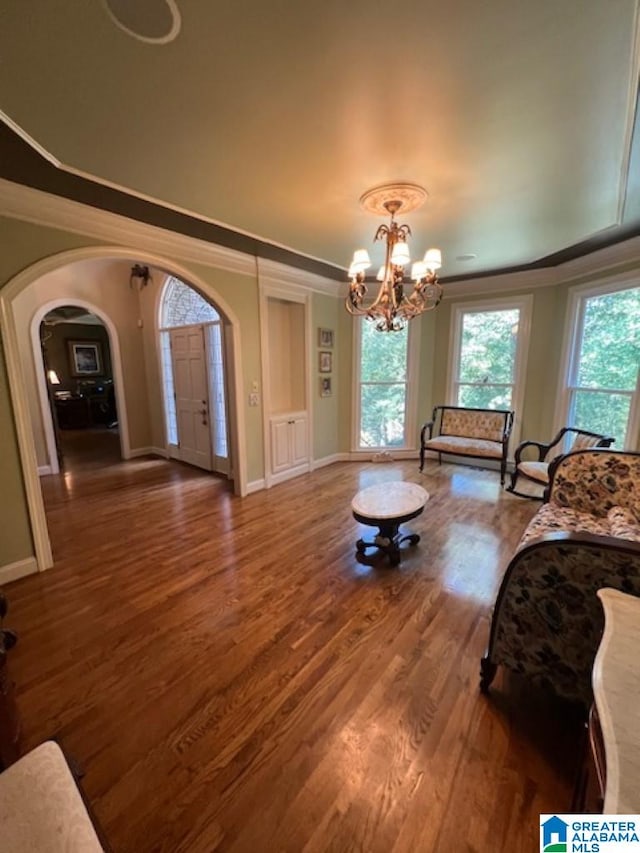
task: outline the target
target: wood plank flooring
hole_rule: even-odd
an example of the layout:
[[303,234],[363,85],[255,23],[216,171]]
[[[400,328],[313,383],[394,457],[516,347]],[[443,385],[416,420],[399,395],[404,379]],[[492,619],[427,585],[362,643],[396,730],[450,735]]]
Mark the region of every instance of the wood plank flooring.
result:
[[[429,462],[422,475],[414,462],[337,464],[241,500],[233,496],[225,482],[182,465],[150,458],[103,466],[72,448],[66,474],[42,479],[56,563],[54,570],[7,585],[11,625],[21,638],[9,661],[25,726],[26,748],[54,735],[85,768],[84,788],[115,851],[190,853],[269,851],[363,851],[379,853],[537,850],[540,812],[568,810],[581,726],[570,710],[500,672],[489,699],[478,692],[479,659],[487,642],[490,608],[509,556],[537,505],[500,491],[497,473]],[[355,523],[348,508],[354,492],[370,484],[400,479],[422,484],[432,495],[423,515],[406,526],[423,536],[419,546],[405,551],[399,568],[358,563],[353,545],[359,536],[372,531]]]

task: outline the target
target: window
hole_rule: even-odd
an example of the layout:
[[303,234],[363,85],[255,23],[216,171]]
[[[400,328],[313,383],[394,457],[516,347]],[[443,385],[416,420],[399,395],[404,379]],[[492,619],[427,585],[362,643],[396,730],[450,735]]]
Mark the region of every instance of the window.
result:
[[452,347],[450,361],[449,398],[450,404],[468,407],[515,410],[517,415],[521,415],[524,386],[524,371],[528,341],[531,307],[531,297],[520,297],[515,299],[501,300],[455,306],[452,317]]
[[167,281],[161,304],[161,313],[160,328],[166,328],[220,321],[220,316],[213,306],[209,303],[196,291],[175,277],[169,277]]
[[356,449],[383,448],[399,448],[408,446],[407,435],[413,435],[415,417],[413,396],[409,391],[410,355],[414,348],[413,340],[418,344],[417,331],[414,335],[410,324],[402,331],[389,333],[377,331],[374,324],[361,317],[357,322],[356,344],[358,353],[359,375],[356,418],[357,430]]
[[571,315],[573,330],[564,408],[567,424],[615,437],[618,449],[634,444],[632,434],[638,426],[634,422],[638,406],[638,372],[640,361],[640,286],[617,289],[601,289],[574,293]]

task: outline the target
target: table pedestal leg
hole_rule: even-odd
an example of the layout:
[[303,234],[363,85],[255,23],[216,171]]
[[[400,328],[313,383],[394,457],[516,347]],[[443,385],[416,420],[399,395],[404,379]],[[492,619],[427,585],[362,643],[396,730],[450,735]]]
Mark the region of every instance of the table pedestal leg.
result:
[[356,544],[356,548],[359,553],[364,553],[367,548],[374,547],[385,553],[389,558],[390,565],[398,565],[400,561],[400,545],[407,540],[412,545],[416,545],[420,540],[419,534],[409,534],[401,535],[399,529],[399,524],[393,522],[391,523],[380,523],[378,533],[372,541],[368,541],[359,539]]

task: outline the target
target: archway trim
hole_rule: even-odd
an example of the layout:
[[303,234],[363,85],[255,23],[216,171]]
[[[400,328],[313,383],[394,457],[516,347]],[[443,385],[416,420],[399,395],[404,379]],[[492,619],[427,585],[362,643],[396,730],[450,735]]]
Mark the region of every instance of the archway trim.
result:
[[42,419],[51,473],[56,474],[59,470],[56,445],[52,417],[49,405],[47,384],[42,357],[40,341],[40,325],[48,312],[56,308],[69,305],[83,308],[98,317],[107,329],[111,353],[112,369],[115,376],[115,389],[118,418],[121,453],[123,459],[131,459],[131,454],[126,403],[124,391],[124,377],[118,332],[110,318],[103,310],[86,300],[74,297],[62,297],[48,302],[38,308],[31,321],[31,338]]
[[243,401],[243,379],[239,320],[226,301],[214,288],[191,271],[173,260],[147,251],[121,246],[99,245],[68,250],[42,258],[12,277],[0,291],[0,331],[4,345],[7,371],[25,490],[38,569],[42,571],[54,565],[37,467],[31,419],[21,365],[13,301],[27,287],[45,274],[78,261],[104,259],[136,260],[172,273],[210,297],[226,316],[231,326],[232,364],[229,365],[232,391],[230,395],[230,426],[234,464],[234,491],[241,496],[247,495],[246,434]]

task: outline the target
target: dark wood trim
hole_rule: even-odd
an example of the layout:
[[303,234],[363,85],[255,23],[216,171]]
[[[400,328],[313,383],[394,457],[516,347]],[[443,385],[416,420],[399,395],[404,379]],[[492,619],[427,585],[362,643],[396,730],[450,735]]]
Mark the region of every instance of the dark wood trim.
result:
[[[8,126],[0,120],[0,177],[7,180],[149,224],[245,253],[281,263],[340,282],[347,282],[347,270],[330,263],[308,257],[293,251],[204,220],[195,215],[178,212],[159,203],[147,201],[125,191],[116,189],[56,167],[41,155]],[[553,267],[630,239],[640,235],[640,223],[635,222],[603,230],[582,241],[528,263],[488,269],[461,275],[441,276],[441,284],[453,283],[512,274]],[[365,279],[369,283],[377,284],[375,278],[371,276]]]
[[278,262],[337,281],[347,281],[345,270],[328,263],[310,258],[292,251],[199,218],[138,197],[58,168],[43,157],[0,120],[0,177],[7,180],[178,233],[251,255]]

